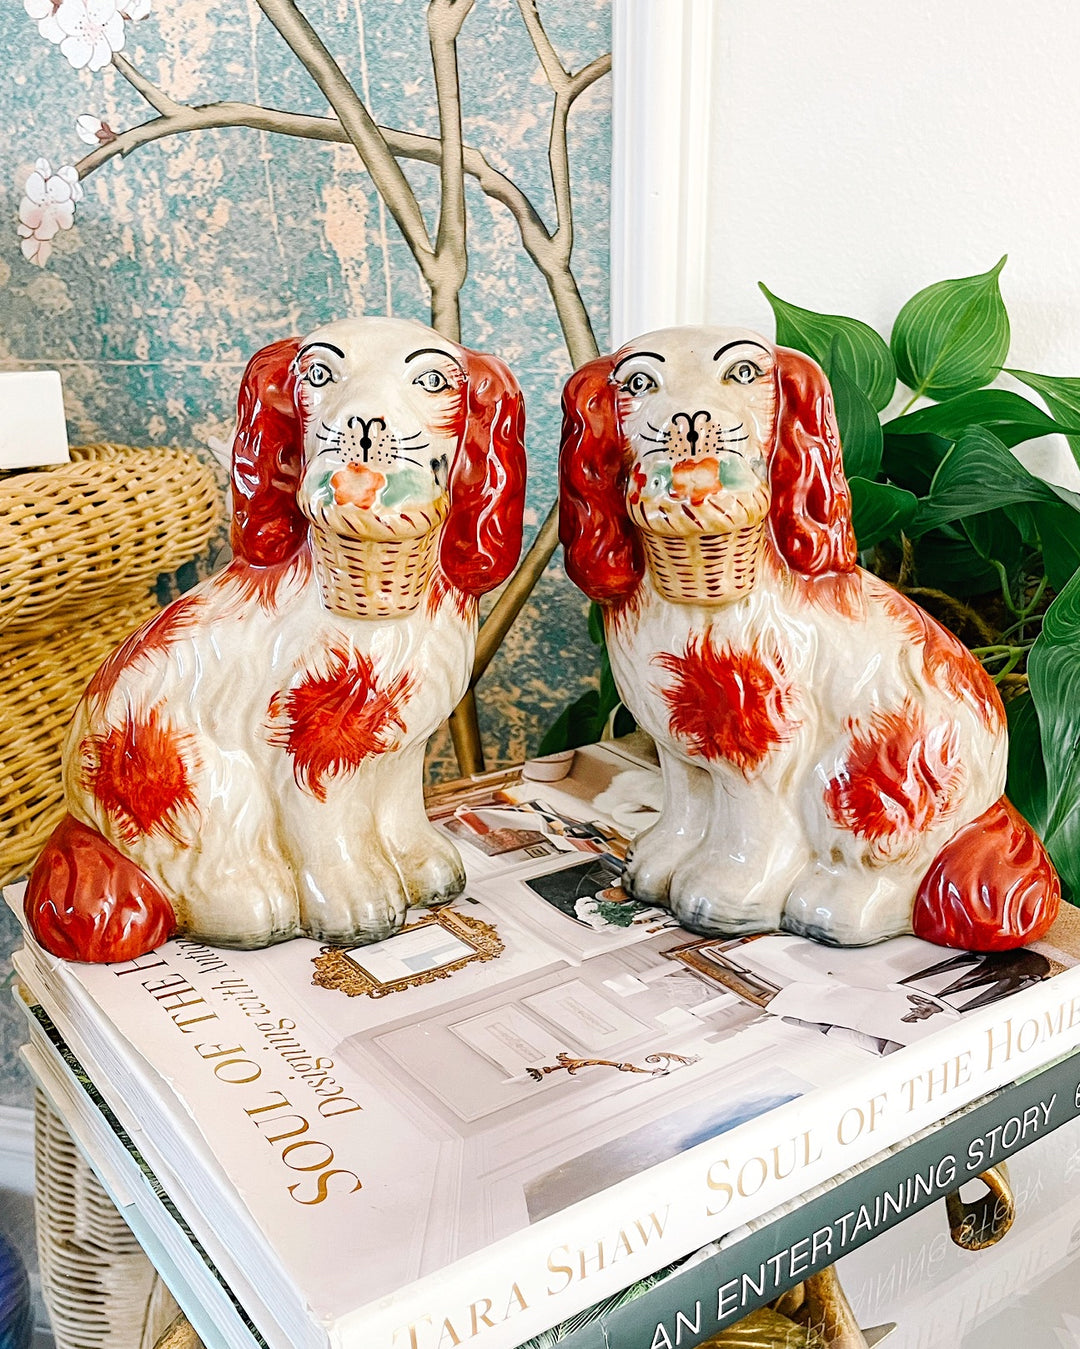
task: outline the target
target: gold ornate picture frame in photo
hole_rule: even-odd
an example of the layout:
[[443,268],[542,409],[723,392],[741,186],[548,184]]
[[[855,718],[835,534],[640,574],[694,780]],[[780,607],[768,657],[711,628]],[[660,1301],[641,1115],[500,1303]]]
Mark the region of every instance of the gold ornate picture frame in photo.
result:
[[429,915],[407,926],[398,934],[376,944],[354,948],[326,947],[313,960],[316,969],[312,979],[315,985],[354,996],[379,998],[448,977],[470,964],[486,962],[502,954],[504,945],[494,926],[448,906],[432,911]]

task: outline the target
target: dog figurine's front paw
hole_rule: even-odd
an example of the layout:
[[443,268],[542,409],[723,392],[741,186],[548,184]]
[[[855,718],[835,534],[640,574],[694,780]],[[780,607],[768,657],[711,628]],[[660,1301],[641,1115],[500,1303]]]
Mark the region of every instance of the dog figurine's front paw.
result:
[[816,861],[808,864],[794,881],[784,907],[783,930],[834,946],[865,946],[910,931],[911,895],[914,883],[910,867],[872,868],[848,862],[832,868]]
[[344,848],[335,849],[336,855],[328,857],[325,849],[302,869],[300,877],[301,929],[308,937],[334,945],[351,946],[380,941],[396,933],[403,926],[409,898],[396,869],[384,853],[376,839],[368,836],[361,857],[348,855]]
[[671,880],[669,908],[682,925],[703,935],[741,935],[778,930],[781,926],[785,899],[806,854],[797,834],[779,828],[772,834],[754,839],[744,833],[728,837],[718,830],[710,831],[699,846],[675,872]]
[[448,902],[463,891],[466,881],[465,870],[459,854],[451,842],[429,825],[425,819],[408,846],[392,853],[411,906],[432,906]]

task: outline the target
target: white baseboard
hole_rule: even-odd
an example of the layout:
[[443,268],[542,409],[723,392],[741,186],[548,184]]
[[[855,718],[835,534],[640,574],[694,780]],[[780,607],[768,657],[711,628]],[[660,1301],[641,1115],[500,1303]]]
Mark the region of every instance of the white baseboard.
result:
[[31,1109],[0,1105],[0,1190],[8,1190],[29,1195],[34,1192],[34,1115]]

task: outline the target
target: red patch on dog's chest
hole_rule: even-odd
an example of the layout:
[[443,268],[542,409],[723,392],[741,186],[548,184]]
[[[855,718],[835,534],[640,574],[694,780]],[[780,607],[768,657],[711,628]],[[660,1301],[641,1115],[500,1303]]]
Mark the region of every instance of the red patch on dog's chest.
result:
[[851,740],[835,776],[828,782],[823,799],[833,822],[875,845],[880,854],[892,856],[950,813],[964,774],[960,759],[959,727],[950,721],[927,728],[923,712],[909,701],[896,711],[875,713],[866,727],[849,721]]
[[711,761],[727,760],[745,773],[757,769],[772,750],[789,739],[800,723],[792,715],[793,692],[790,681],[785,678],[779,652],[766,659],[756,649],[736,650],[727,645],[718,649],[707,635],[690,637],[684,654],[660,653],[652,659],[675,677],[662,694],[669,710],[670,734],[686,743],[693,753]]
[[413,678],[406,670],[385,685],[380,682],[370,658],[355,651],[334,647],[327,652],[325,674],[307,670],[296,685],[272,695],[268,711],[273,725],[268,743],[285,750],[294,759],[294,777],[300,789],[309,791],[318,801],[326,801],[327,779],[354,771],[366,760],[395,748],[395,732],[405,730],[402,708],[413,691]]
[[177,833],[177,815],[196,804],[192,776],[199,763],[191,738],[162,718],[157,707],[137,716],[129,708],[123,726],[113,728],[105,735],[89,735],[82,743],[82,784],[105,810],[126,842],[134,843],[140,835],[164,835],[186,848],[187,840]]

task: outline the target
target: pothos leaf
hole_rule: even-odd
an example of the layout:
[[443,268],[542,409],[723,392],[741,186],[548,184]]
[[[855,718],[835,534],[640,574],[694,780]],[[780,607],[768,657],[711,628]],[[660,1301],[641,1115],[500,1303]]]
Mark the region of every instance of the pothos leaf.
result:
[[848,478],[857,477],[872,480],[877,476],[881,466],[883,441],[881,424],[869,400],[846,371],[840,351],[838,338],[834,338],[826,368],[832,388],[841,441],[844,470]]
[[928,433],[954,440],[970,425],[980,425],[993,432],[1008,448],[1038,436],[1060,432],[1074,432],[1080,436],[1080,412],[1064,426],[1060,425],[1033,403],[1012,391],[997,389],[979,389],[918,410],[885,423],[887,432],[895,436]]
[[881,411],[890,401],[896,386],[896,370],[889,346],[880,335],[865,323],[847,316],[824,314],[801,308],[781,299],[759,281],[759,285],[773,310],[776,323],[776,340],[778,344],[793,347],[813,357],[824,368],[828,364],[833,343],[837,343],[839,360],[845,371],[867,398],[875,411]]
[[[1043,839],[1057,870],[1072,893],[1080,893],[1080,717],[1076,716],[1080,701],[1080,572],[1063,589],[1045,613],[1042,630],[1028,657],[1028,674],[1031,697],[1037,715],[1046,777]],[[1028,795],[1038,803],[1038,785]]]
[[918,394],[943,399],[984,386],[998,373],[1007,356],[1010,338],[1009,322],[997,280],[1006,261],[1004,255],[994,267],[984,274],[938,282],[920,291],[902,307],[891,334],[891,346],[899,378]]
[[867,481],[860,478],[851,478],[849,484],[852,496],[853,523],[859,550],[865,550],[887,537],[905,530],[916,514],[919,504],[916,497],[903,489],[887,484]]
[[1058,502],[1060,496],[1051,486],[1034,477],[993,433],[980,426],[972,426],[963,432],[936,472],[928,495],[920,504],[917,518],[911,530],[916,536],[937,526],[1018,502]]

